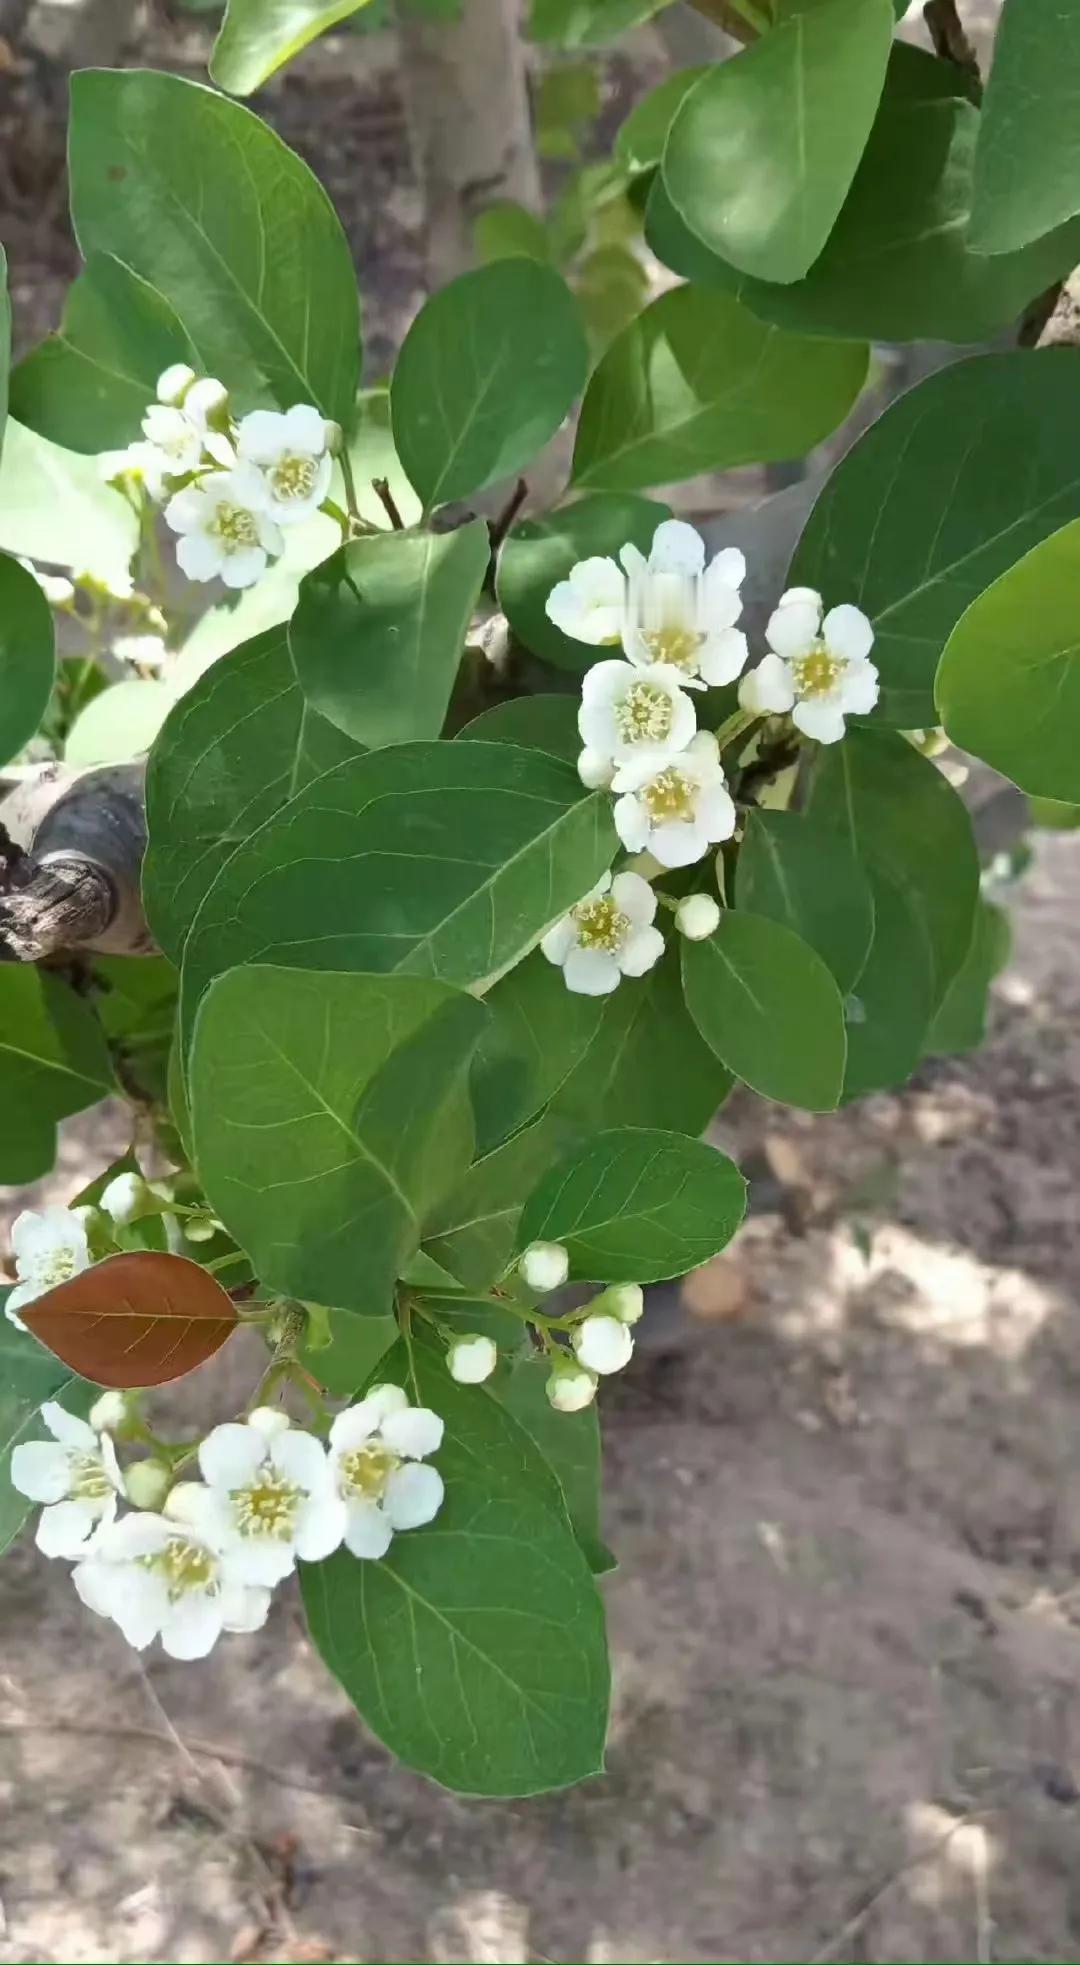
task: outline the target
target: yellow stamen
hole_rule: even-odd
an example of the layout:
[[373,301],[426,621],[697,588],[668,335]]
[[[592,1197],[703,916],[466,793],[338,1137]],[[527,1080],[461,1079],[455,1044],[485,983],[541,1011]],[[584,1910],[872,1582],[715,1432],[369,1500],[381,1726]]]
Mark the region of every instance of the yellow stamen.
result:
[[384,1492],[390,1475],[400,1464],[400,1458],[383,1445],[372,1443],[341,1455],[339,1463],[340,1484],[345,1494],[372,1501],[378,1500]]
[[597,949],[610,953],[616,953],[625,940],[631,926],[629,918],[619,910],[613,898],[608,896],[581,903],[572,909],[571,913],[576,929],[579,946],[586,949]]
[[823,643],[818,643],[805,655],[792,660],[791,667],[796,689],[801,697],[825,695],[831,690],[846,664],[843,658],[833,655]]
[[662,743],[670,734],[674,715],[674,706],[668,693],[657,685],[643,680],[632,684],[614,707],[614,719],[619,736],[627,745],[641,742]]
[[656,823],[674,820],[692,820],[695,786],[687,776],[673,767],[668,767],[642,789],[641,797],[651,820]]

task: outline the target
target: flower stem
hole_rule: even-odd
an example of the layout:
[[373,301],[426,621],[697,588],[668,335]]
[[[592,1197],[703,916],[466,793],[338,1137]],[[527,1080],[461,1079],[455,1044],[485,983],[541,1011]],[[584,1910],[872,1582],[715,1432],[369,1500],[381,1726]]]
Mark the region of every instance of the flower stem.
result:
[[718,747],[721,751],[749,729],[759,719],[758,712],[739,709],[726,719],[715,732]]
[[351,458],[346,444],[342,443],[338,458],[340,464],[344,486],[347,510],[351,520],[360,520]]

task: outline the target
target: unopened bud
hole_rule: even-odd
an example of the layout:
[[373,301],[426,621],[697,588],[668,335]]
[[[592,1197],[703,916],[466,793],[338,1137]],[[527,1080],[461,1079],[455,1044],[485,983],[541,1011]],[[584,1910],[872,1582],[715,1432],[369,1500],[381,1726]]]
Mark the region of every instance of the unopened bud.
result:
[[[164,1503],[163,1512],[171,1519],[190,1525],[195,1523],[202,1507],[206,1490],[203,1484],[197,1481],[184,1481],[171,1488]],[[150,1467],[156,1463],[139,1463]]]
[[644,1308],[644,1293],[640,1284],[612,1284],[588,1305],[589,1311],[592,1315],[600,1314],[613,1316],[627,1326],[634,1324],[641,1318]]
[[590,1314],[572,1333],[572,1343],[579,1362],[592,1372],[605,1375],[619,1371],[629,1362],[633,1352],[633,1340],[629,1328],[616,1316],[605,1314]]
[[97,1431],[117,1432],[127,1417],[128,1403],[126,1394],[118,1390],[106,1390],[90,1409],[88,1416],[90,1425]]
[[343,434],[342,425],[331,419],[324,419],[324,427],[325,447],[332,454],[337,455],[342,448]]
[[719,924],[721,911],[716,900],[706,893],[696,893],[683,898],[676,907],[675,920],[677,930],[691,941],[704,940],[712,934]]
[[184,395],[183,404],[184,414],[195,427],[204,431],[210,421],[220,421],[220,412],[227,406],[228,392],[224,384],[214,378],[206,377],[193,382]]
[[567,1250],[559,1243],[539,1241],[530,1245],[524,1252],[519,1261],[519,1270],[523,1280],[530,1289],[546,1294],[566,1282],[569,1271],[569,1258]]
[[[169,1491],[169,1470],[161,1463],[147,1458],[136,1462],[126,1469],[124,1476],[125,1488],[129,1500],[136,1508],[153,1511],[159,1511]],[[198,1484],[186,1483],[188,1487]]]
[[452,1378],[461,1384],[480,1384],[490,1377],[497,1365],[497,1347],[490,1337],[477,1333],[468,1333],[450,1344],[447,1356],[448,1369]]
[[276,1436],[287,1430],[291,1424],[289,1415],[279,1408],[262,1406],[254,1409],[247,1415],[247,1424],[268,1439]]
[[578,1366],[567,1366],[554,1370],[545,1387],[549,1402],[558,1412],[571,1413],[583,1410],[595,1400],[598,1380],[593,1372]]
[[129,1225],[150,1198],[146,1183],[138,1173],[131,1171],[124,1171],[114,1177],[103,1190],[100,1199],[100,1207],[119,1226]]
[[577,768],[579,779],[586,788],[593,790],[610,788],[614,773],[614,762],[601,752],[586,746],[579,755],[577,762]]
[[171,406],[178,406],[182,401],[186,393],[196,379],[194,370],[186,364],[177,363],[169,366],[158,378],[156,393],[158,402]]
[[211,1241],[222,1229],[222,1225],[217,1218],[209,1214],[199,1214],[191,1217],[184,1222],[182,1232],[185,1239],[192,1243],[201,1243]]

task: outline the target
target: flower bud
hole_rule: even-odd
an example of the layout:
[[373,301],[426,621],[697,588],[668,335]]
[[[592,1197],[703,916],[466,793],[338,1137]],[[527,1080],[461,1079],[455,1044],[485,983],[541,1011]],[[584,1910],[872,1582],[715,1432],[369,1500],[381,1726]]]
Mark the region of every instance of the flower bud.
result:
[[539,1241],[528,1246],[519,1261],[519,1271],[525,1284],[531,1289],[546,1294],[566,1282],[569,1271],[569,1257],[566,1249],[559,1243]]
[[572,1343],[579,1362],[589,1370],[603,1376],[624,1368],[633,1354],[633,1340],[628,1326],[615,1316],[606,1314],[589,1314],[573,1332]]
[[221,1231],[222,1225],[214,1216],[207,1213],[192,1216],[183,1223],[182,1234],[187,1241],[193,1243],[201,1243],[211,1241],[217,1233]]
[[610,789],[614,773],[614,763],[601,752],[586,746],[580,753],[577,763],[577,771],[582,784],[589,789]]
[[497,1365],[497,1347],[491,1338],[483,1334],[469,1333],[451,1343],[447,1356],[448,1369],[452,1378],[461,1384],[478,1384],[489,1378]]
[[248,1425],[268,1439],[280,1434],[289,1429],[291,1422],[289,1415],[280,1408],[261,1406],[254,1409],[246,1415]]
[[151,1459],[143,1459],[132,1464],[124,1473],[125,1489],[129,1500],[136,1508],[153,1511],[159,1511],[169,1490],[169,1471],[164,1465]]
[[554,1371],[548,1380],[545,1389],[549,1401],[556,1411],[571,1413],[583,1410],[595,1399],[598,1381],[595,1373],[578,1366],[567,1366]]
[[325,448],[333,455],[338,454],[342,448],[343,438],[343,431],[341,425],[332,419],[324,419]]
[[588,1305],[590,1315],[599,1314],[613,1316],[626,1325],[632,1325],[641,1318],[644,1308],[644,1292],[639,1284],[617,1284],[610,1286]]
[[190,366],[180,363],[175,363],[166,368],[158,378],[156,393],[158,402],[171,406],[178,406],[195,380],[195,372]]
[[205,430],[211,421],[220,421],[220,413],[226,406],[228,399],[228,391],[220,381],[214,378],[206,377],[193,382],[185,393],[183,407],[185,415],[198,429]]
[[116,1225],[125,1226],[132,1222],[149,1198],[149,1191],[141,1175],[133,1171],[123,1171],[108,1182],[101,1195],[99,1204],[102,1210],[109,1215]]
[[118,1390],[106,1390],[91,1407],[88,1416],[89,1422],[95,1431],[116,1432],[123,1424],[127,1415],[128,1403],[126,1394]]
[[720,921],[721,910],[715,899],[706,893],[696,893],[687,896],[680,901],[676,909],[675,920],[677,930],[691,941],[704,940],[714,932]]
[[202,1507],[206,1489],[203,1483],[198,1481],[183,1481],[172,1487],[165,1500],[162,1512],[170,1519],[190,1525],[195,1522]]

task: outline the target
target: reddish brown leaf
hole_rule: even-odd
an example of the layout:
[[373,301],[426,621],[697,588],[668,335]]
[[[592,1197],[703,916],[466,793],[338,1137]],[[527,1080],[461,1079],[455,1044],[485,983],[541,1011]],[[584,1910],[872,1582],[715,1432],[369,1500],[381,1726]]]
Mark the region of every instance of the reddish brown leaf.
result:
[[217,1352],[235,1327],[238,1315],[228,1295],[208,1272],[184,1257],[159,1252],[132,1252],[109,1257],[36,1299],[21,1312],[26,1323],[43,1344],[80,1375],[100,1385],[125,1389],[161,1385],[185,1375]]

